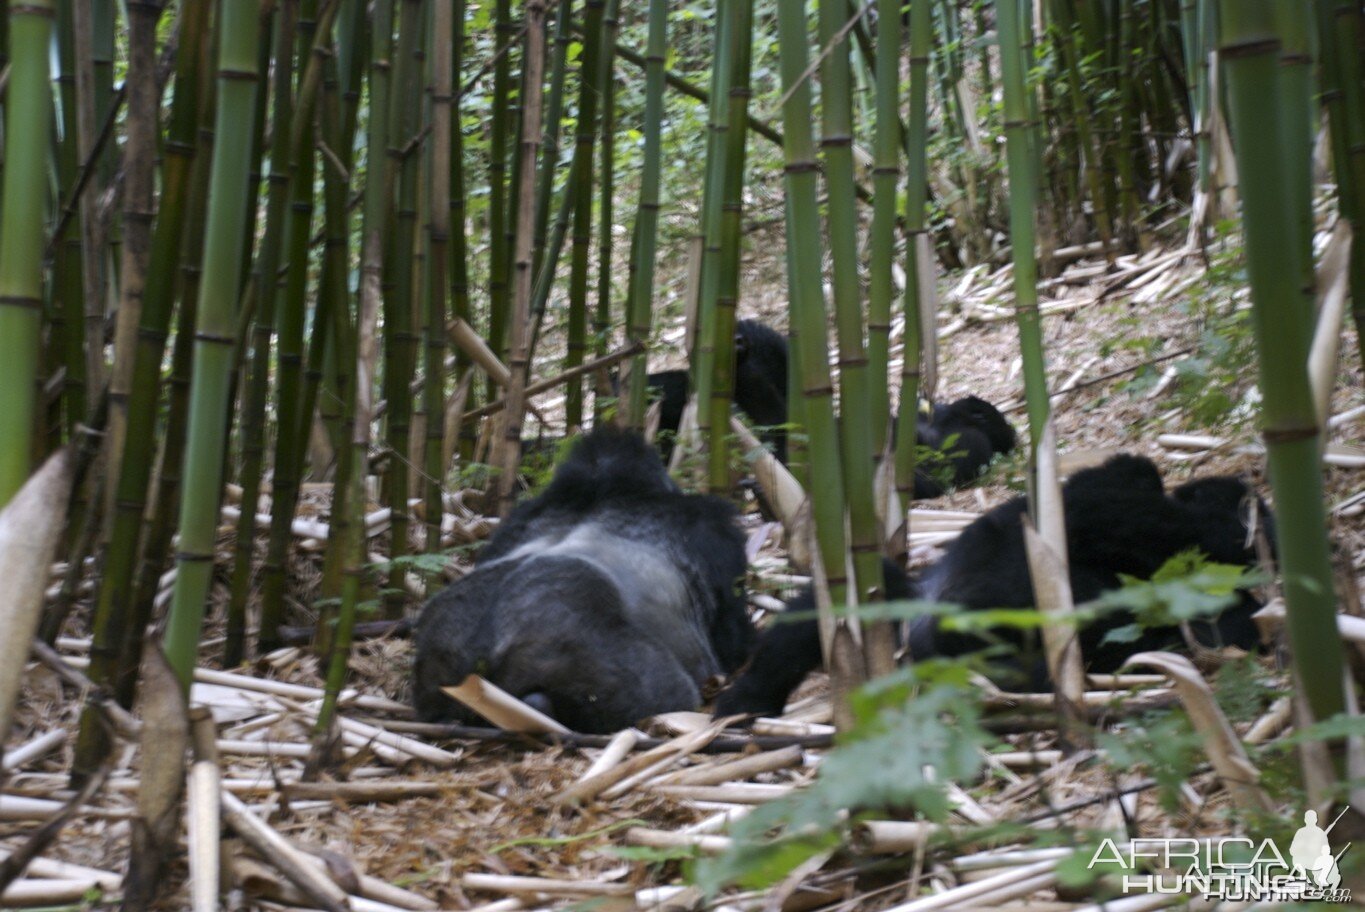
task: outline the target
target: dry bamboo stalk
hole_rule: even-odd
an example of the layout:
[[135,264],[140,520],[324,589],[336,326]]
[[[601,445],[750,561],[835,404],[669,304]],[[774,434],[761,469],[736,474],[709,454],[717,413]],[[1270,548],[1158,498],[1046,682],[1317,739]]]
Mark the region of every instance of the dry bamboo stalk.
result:
[[281,790],[291,799],[341,800],[353,803],[370,803],[388,801],[399,801],[415,797],[429,797],[441,794],[441,785],[437,782],[409,781],[387,782],[381,781],[349,782],[313,782],[298,781],[283,784]]
[[888,912],[934,912],[941,909],[958,909],[976,905],[975,900],[979,897],[989,895],[1015,884],[1030,882],[1040,875],[1050,874],[1055,878],[1056,860],[1046,860],[1008,870],[985,879],[943,891],[937,894],[892,907]]
[[12,821],[45,820],[61,810],[63,806],[62,802],[16,795],[0,794],[0,821]]
[[513,896],[500,900],[472,907],[464,912],[517,912],[525,907],[524,901]]
[[693,848],[703,854],[719,854],[729,849],[732,844],[731,838],[727,836],[704,834],[691,834],[673,831],[641,827],[632,827],[627,830],[624,837],[627,844],[657,848]]
[[979,825],[992,825],[998,822],[996,816],[990,813],[955,783],[950,782],[945,787],[946,796],[952,805],[955,812],[972,823]]
[[898,854],[921,850],[931,836],[943,828],[930,823],[914,821],[866,821],[855,825],[852,835],[853,845],[858,851],[867,854]]
[[1002,752],[988,755],[989,759],[1006,767],[1030,769],[1055,765],[1063,758],[1063,753],[1058,750],[1041,750],[1039,751],[1024,751]]
[[[411,912],[430,912],[439,908],[439,903],[420,895],[393,885],[379,878],[356,871],[357,879],[361,898],[378,902],[400,909],[411,910]],[[303,857],[316,867],[326,872],[328,863],[317,854],[317,849],[291,841],[291,844],[304,853]],[[350,901],[355,905],[355,898]]]
[[733,783],[727,785],[715,786],[659,785],[651,787],[651,791],[680,800],[710,801],[733,804],[760,804],[783,797],[795,791],[795,786],[752,783]]
[[1264,743],[1278,734],[1291,722],[1293,714],[1293,707],[1291,699],[1286,696],[1275,701],[1272,705],[1251,727],[1244,736],[1242,740],[1247,744],[1254,745]]
[[992,850],[959,857],[949,861],[947,865],[955,871],[970,872],[1008,867],[1015,867],[1047,860],[1059,860],[1072,854],[1074,849],[1066,847],[1051,847],[1035,849],[1008,849],[1001,851]]
[[675,756],[680,758],[701,749],[718,735],[722,729],[721,724],[717,723],[701,731],[680,736],[628,760],[593,777],[581,779],[555,797],[556,804],[580,804],[591,800],[608,788],[641,770],[651,766],[662,758]]
[[12,882],[0,897],[0,906],[52,906],[80,902],[91,890],[101,889],[95,880],[61,879],[45,879],[29,878]]
[[254,850],[267,859],[308,896],[329,912],[344,912],[348,907],[347,896],[344,891],[314,867],[303,854],[292,847],[281,835],[257,817],[238,798],[225,791],[220,798],[224,819]]
[[205,707],[195,706],[191,711],[195,759],[187,773],[187,824],[189,881],[192,909],[196,912],[214,912],[219,908],[221,807],[221,771],[217,760],[215,738],[216,729],[211,715]]
[[575,896],[622,896],[633,895],[634,889],[630,884],[587,880],[561,880],[522,876],[472,873],[464,875],[460,882],[463,889],[500,893],[558,895]]
[[[325,694],[321,688],[197,667],[194,676],[194,681],[231,687],[241,690],[291,698],[304,701],[321,700]],[[403,716],[411,716],[411,707],[388,698],[358,693],[353,688],[342,691],[339,699],[341,704],[381,713],[396,713]]]
[[[33,878],[59,880],[70,880],[93,881],[101,889],[107,891],[115,891],[120,888],[123,876],[118,873],[42,857],[37,857],[30,861],[25,872]],[[6,860],[11,853],[7,850],[0,848],[0,861]]]
[[826,735],[833,735],[836,730],[833,725],[816,723],[794,722],[783,719],[769,718],[760,718],[755,721],[751,727],[751,731],[757,735],[788,736],[798,737]]
[[800,746],[792,745],[778,750],[761,752],[719,764],[704,764],[680,771],[667,777],[664,784],[683,785],[713,785],[731,781],[744,780],[761,773],[774,771],[799,764],[804,756]]
[[222,739],[218,741],[218,750],[224,754],[240,756],[257,756],[299,759],[307,759],[310,745],[290,742],[231,739]]
[[537,710],[478,675],[470,674],[458,686],[441,688],[445,694],[463,704],[496,726],[509,731],[533,733],[566,733],[570,730],[549,716]]
[[642,912],[687,912],[700,908],[705,898],[701,891],[696,887],[673,885],[663,885],[637,890],[635,896],[635,907]]
[[[1101,904],[1073,907],[1073,912],[1153,912],[1186,901],[1188,897],[1177,894],[1146,894],[1135,896],[1130,896],[1109,900]],[[1191,908],[1201,908],[1192,903]],[[1253,908],[1271,908],[1256,906]]]
[[418,740],[384,730],[376,726],[343,716],[338,716],[337,721],[344,733],[358,735],[365,739],[367,744],[378,744],[424,761],[438,768],[451,768],[459,762],[458,755]]
[[620,780],[602,792],[601,797],[605,800],[613,800],[625,794],[638,786],[648,783],[652,785],[657,781],[661,781],[661,774],[666,772],[683,759],[685,755],[678,754],[663,757],[641,770]]
[[45,755],[64,743],[69,733],[65,728],[57,728],[38,736],[11,750],[5,751],[0,759],[0,770],[7,772],[20,768],[33,760]]
[[973,899],[971,905],[977,908],[996,909],[1005,902],[1022,899],[1040,890],[1046,889],[1054,885],[1057,879],[1055,870],[1022,879],[979,895]]
[[712,834],[724,832],[731,824],[752,812],[754,806],[727,806],[708,817],[696,823],[683,828],[678,832],[697,834]]
[[[1170,696],[1174,691],[1167,686],[1137,692],[1105,690],[1081,692],[1080,705],[1090,708],[1103,708],[1117,704],[1121,706],[1134,703],[1145,703]],[[1055,695],[1048,693],[1022,693],[1001,691],[990,686],[982,698],[982,703],[989,709],[1029,709],[1052,710],[1056,705]]]
[[590,779],[600,775],[613,768],[619,763],[632,751],[642,735],[637,729],[626,729],[617,733],[580,778],[579,781]]
[[[315,902],[295,885],[277,875],[274,870],[252,858],[239,856],[233,859],[234,877],[248,895],[271,898],[296,909],[303,903]],[[354,912],[404,912],[404,907],[358,896],[347,895],[347,907]]]

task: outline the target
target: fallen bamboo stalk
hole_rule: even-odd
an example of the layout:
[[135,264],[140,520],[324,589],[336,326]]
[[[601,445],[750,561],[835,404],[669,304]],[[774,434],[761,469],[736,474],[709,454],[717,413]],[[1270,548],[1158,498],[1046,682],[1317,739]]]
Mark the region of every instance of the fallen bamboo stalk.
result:
[[11,883],[0,896],[0,906],[52,906],[78,902],[84,899],[91,891],[102,889],[96,880],[62,879],[47,879],[29,878]]
[[[644,350],[643,341],[635,340],[618,350],[569,369],[556,376],[529,384],[523,393],[528,398],[566,383],[576,378],[596,371],[633,356]],[[500,398],[479,408],[464,412],[460,423],[502,411],[506,405],[505,399]]]
[[289,799],[310,800],[340,800],[352,803],[369,803],[404,800],[416,797],[433,797],[441,794],[441,785],[437,782],[408,781],[392,782],[379,781],[349,782],[312,782],[298,781],[283,784],[280,789]]
[[220,797],[223,816],[230,827],[311,899],[320,903],[327,912],[344,912],[348,907],[347,894],[311,864],[304,855],[294,848],[276,831],[257,817],[237,798],[225,791]]
[[635,729],[624,729],[616,734],[580,778],[580,781],[598,776],[617,765],[635,748],[641,737],[641,733]]
[[721,783],[747,779],[758,774],[782,769],[799,764],[804,753],[798,746],[790,746],[779,750],[757,753],[720,764],[705,764],[683,770],[669,776],[664,784],[679,785],[716,785]]
[[522,876],[472,873],[464,875],[459,881],[464,889],[500,893],[582,896],[621,896],[632,895],[636,889],[629,884],[602,881],[576,880],[562,880]]
[[938,825],[915,821],[865,821],[855,825],[852,834],[852,844],[857,851],[871,855],[898,854],[921,850],[931,836],[943,829]]
[[[250,857],[238,857],[233,859],[234,877],[244,892],[250,896],[273,899],[283,904],[293,912],[302,912],[299,904],[315,902],[292,883],[279,877],[272,869]],[[346,907],[354,912],[404,912],[406,908],[356,895],[346,895]],[[319,876],[326,875],[319,867]]]
[[723,728],[718,722],[702,730],[680,736],[633,757],[626,761],[595,776],[578,781],[555,797],[555,802],[562,804],[577,804],[592,800],[607,789],[640,771],[651,767],[662,758],[671,757],[680,758],[698,750],[715,738]]
[[21,745],[5,752],[0,760],[0,770],[7,772],[18,769],[35,759],[43,756],[65,743],[69,732],[64,728],[57,728],[40,735]]
[[[382,903],[395,908],[409,910],[413,912],[429,912],[439,909],[439,904],[428,898],[396,886],[382,879],[356,871],[356,879],[359,886],[359,896],[364,899]],[[326,873],[328,863],[314,848],[294,842],[290,843],[303,853],[303,858]],[[350,902],[355,903],[354,897]]]
[[[119,889],[123,879],[122,875],[114,872],[43,857],[31,859],[25,871],[31,878],[61,880],[73,880],[92,881],[101,889],[108,891],[115,891]],[[0,849],[0,861],[7,859],[11,853],[5,849]]]
[[626,831],[624,838],[628,844],[655,848],[691,848],[702,854],[719,854],[728,850],[734,841],[728,836],[704,834],[695,834],[641,827],[632,827]]
[[1041,875],[1049,875],[1054,880],[1057,860],[1046,860],[1012,869],[972,883],[952,888],[930,896],[892,907],[886,912],[934,912],[941,909],[965,908],[969,905],[975,907],[977,898],[992,895],[1013,885],[1031,882]]
[[755,783],[732,783],[727,785],[713,786],[664,785],[652,786],[650,790],[662,795],[681,800],[707,801],[731,804],[760,804],[786,796],[795,791],[795,786]]
[[570,730],[544,713],[540,712],[478,675],[470,674],[457,686],[440,688],[446,695],[456,700],[500,728],[520,732],[545,732],[564,733]]

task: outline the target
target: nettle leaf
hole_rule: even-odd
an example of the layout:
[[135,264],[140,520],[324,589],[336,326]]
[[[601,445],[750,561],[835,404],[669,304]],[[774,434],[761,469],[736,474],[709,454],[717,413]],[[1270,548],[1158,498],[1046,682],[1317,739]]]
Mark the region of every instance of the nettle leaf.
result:
[[[692,871],[694,882],[711,895],[730,883],[758,889],[778,881],[805,860],[840,843],[847,823],[844,814],[883,808],[913,808],[928,819],[943,819],[950,810],[943,783],[973,778],[979,769],[982,749],[992,738],[979,726],[976,702],[966,689],[947,686],[932,688],[907,701],[903,690],[909,678],[893,674],[895,684],[874,683],[854,697],[856,725],[827,756],[816,781],[810,787],[756,809],[733,826],[734,846],[718,857],[699,860]],[[926,768],[935,770],[933,781],[928,778]]]

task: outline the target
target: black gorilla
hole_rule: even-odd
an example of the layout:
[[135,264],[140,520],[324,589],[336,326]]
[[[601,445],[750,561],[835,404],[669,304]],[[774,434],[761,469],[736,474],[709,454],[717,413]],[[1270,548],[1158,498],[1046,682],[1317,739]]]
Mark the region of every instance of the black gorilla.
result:
[[922,414],[917,420],[917,443],[937,451],[936,456],[917,467],[914,484],[914,499],[939,497],[946,491],[945,480],[955,487],[969,484],[977,479],[989,465],[995,454],[1012,452],[1016,444],[1016,432],[999,410],[989,403],[975,396],[968,396],[947,405],[935,404],[927,418]]
[[742,592],[746,560],[733,506],[717,498],[682,494],[668,477],[656,453],[636,434],[601,426],[579,441],[542,494],[516,508],[481,552],[475,570],[431,599],[417,622],[414,703],[421,719],[468,718],[461,707],[439,690],[475,672],[580,732],[616,731],[654,713],[697,707],[702,683],[708,676],[737,668],[748,655],[754,639]]
[[[780,333],[755,320],[743,319],[736,322],[734,343],[735,361],[733,401],[755,424],[768,429],[760,437],[771,446],[780,460],[786,461],[786,433],[780,426],[787,422],[788,342]],[[665,460],[669,459],[688,395],[689,375],[687,370],[671,370],[648,374],[648,386],[661,403],[659,446]]]
[[[1077,472],[1063,488],[1071,586],[1078,605],[1120,586],[1119,574],[1146,579],[1177,553],[1196,547],[1214,562],[1252,566],[1257,558],[1248,534],[1247,503],[1255,503],[1261,525],[1273,536],[1269,513],[1239,478],[1217,477],[1195,480],[1166,493],[1157,466],[1141,456],[1119,455],[1097,467]],[[887,568],[887,597],[913,597],[961,605],[967,610],[1029,607],[1034,603],[1021,520],[1028,510],[1025,498],[1015,498],[974,520],[913,586],[892,565]],[[813,621],[775,625],[763,634],[750,667],[717,701],[717,715],[779,712],[791,691],[820,661],[817,627]],[[1181,640],[1178,627],[1148,628],[1134,641],[1104,643],[1106,633],[1133,620],[1126,612],[1114,612],[1083,626],[1078,640],[1088,672],[1112,673],[1133,653],[1177,645]],[[1260,640],[1250,616],[1258,605],[1247,593],[1217,618],[1190,624],[1200,643],[1254,649]],[[967,654],[985,647],[985,639],[966,633],[941,630],[937,617],[921,616],[910,624],[909,645],[913,659]],[[1049,688],[1046,667],[1037,649],[1028,665],[1004,663],[1005,684],[1043,691]],[[993,633],[1000,640],[1022,648],[1027,636],[1015,629]],[[792,606],[811,604],[805,593]]]

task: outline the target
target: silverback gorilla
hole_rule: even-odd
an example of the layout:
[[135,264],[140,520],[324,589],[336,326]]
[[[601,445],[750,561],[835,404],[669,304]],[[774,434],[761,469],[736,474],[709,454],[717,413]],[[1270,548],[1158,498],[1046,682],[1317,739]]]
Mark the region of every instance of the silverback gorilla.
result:
[[733,506],[715,497],[682,494],[665,472],[658,455],[638,434],[601,426],[578,441],[543,493],[515,509],[479,555],[475,570],[429,600],[417,624],[413,702],[422,719],[468,719],[461,706],[440,691],[475,672],[577,731],[608,733],[660,712],[695,708],[701,703],[700,686],[709,676],[734,670],[749,656],[754,636],[743,593],[746,558]]
[[[1252,566],[1257,559],[1247,531],[1248,504],[1256,504],[1259,524],[1272,536],[1269,513],[1242,480],[1226,476],[1193,480],[1166,494],[1158,468],[1147,458],[1119,454],[1100,466],[1076,472],[1063,488],[1071,586],[1078,605],[1120,586],[1120,574],[1147,579],[1172,556],[1195,547],[1215,562]],[[975,519],[914,585],[893,563],[886,564],[887,594],[890,599],[914,597],[960,605],[966,610],[1029,607],[1034,600],[1026,557],[1021,519],[1027,511],[1027,501],[1019,496]],[[820,663],[818,632],[813,620],[775,624],[762,634],[751,666],[717,699],[716,715],[780,713],[791,691]],[[1088,672],[1114,672],[1133,653],[1176,646],[1182,639],[1177,627],[1146,628],[1135,641],[1105,642],[1105,634],[1133,619],[1122,611],[1098,618],[1081,629],[1079,641]],[[1250,616],[1258,606],[1247,592],[1216,618],[1192,622],[1191,629],[1200,643],[1255,649],[1260,639]],[[909,647],[913,659],[964,655],[988,645],[982,637],[939,629],[938,618],[922,615],[910,624]],[[996,665],[1006,685],[1044,691],[1050,686],[1040,651],[1035,648]],[[1027,637],[1018,630],[1000,630],[991,635],[1022,650]],[[807,591],[795,599],[788,610],[810,610],[814,605]]]

